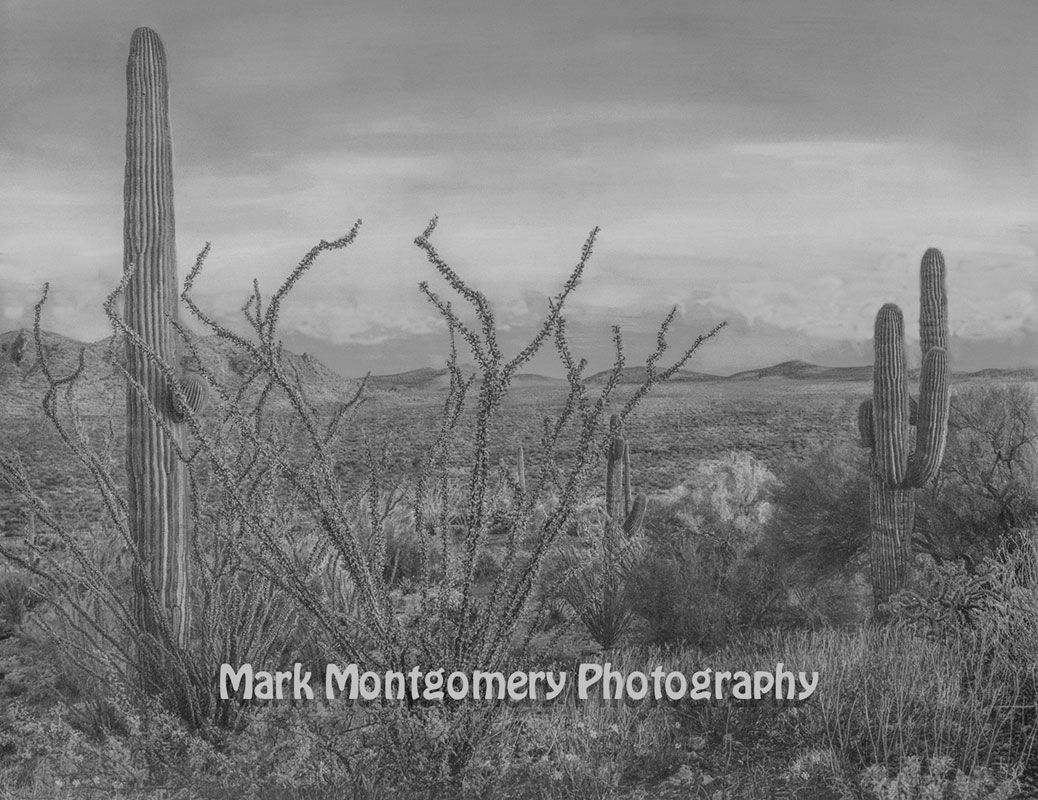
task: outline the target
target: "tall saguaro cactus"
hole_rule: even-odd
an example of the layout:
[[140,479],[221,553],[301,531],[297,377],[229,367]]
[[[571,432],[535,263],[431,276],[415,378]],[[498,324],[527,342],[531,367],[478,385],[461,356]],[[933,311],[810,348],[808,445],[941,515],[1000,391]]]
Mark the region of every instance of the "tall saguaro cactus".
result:
[[[133,271],[125,292],[124,321],[166,364],[177,364],[177,335],[169,320],[178,316],[171,136],[168,112],[168,88],[165,51],[158,35],[150,28],[139,28],[133,32],[127,66],[126,166],[124,188],[124,270]],[[128,339],[127,366],[131,378],[144,389],[143,394],[131,384],[127,390],[127,461],[129,496],[129,520],[138,553],[134,566],[135,610],[143,629],[157,637],[167,631],[178,645],[186,646],[189,629],[188,577],[189,558],[186,485],[183,467],[175,448],[183,445],[184,429],[171,401],[172,393],[159,366]]]
[[[918,402],[908,396],[903,314],[897,305],[890,303],[883,305],[876,316],[874,340],[873,398],[860,404],[858,420],[862,443],[871,449],[870,504],[872,575],[874,600],[877,608],[907,584],[911,562],[911,543],[915,509],[913,490],[922,487],[935,475],[942,461],[946,440],[950,397],[947,352],[948,325],[944,259],[940,251],[931,247],[923,256],[920,275],[920,326],[922,361]],[[916,428],[914,450],[911,445],[911,426]]]

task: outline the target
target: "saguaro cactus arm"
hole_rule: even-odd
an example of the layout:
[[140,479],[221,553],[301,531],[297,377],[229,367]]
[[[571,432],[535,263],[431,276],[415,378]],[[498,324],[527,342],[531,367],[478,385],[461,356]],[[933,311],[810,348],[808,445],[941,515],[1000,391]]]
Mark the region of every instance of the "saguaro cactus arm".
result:
[[946,444],[950,399],[949,370],[947,356],[948,324],[944,258],[939,250],[932,248],[924,253],[920,273],[920,342],[923,358],[920,379],[920,407],[915,452],[911,455],[906,483],[912,487],[921,487],[935,475],[942,461]]
[[908,487],[920,488],[933,478],[940,466],[945,448],[950,402],[950,392],[948,384],[948,373],[947,354],[943,348],[935,347],[926,352],[923,359],[920,381],[920,403],[917,426],[916,447],[910,458],[905,482]]
[[629,536],[633,536],[640,532],[643,525],[647,506],[647,498],[644,493],[640,493],[635,496],[630,510],[624,522],[623,527],[624,532]]
[[179,393],[175,391],[171,394],[172,412],[173,418],[179,422],[185,420],[189,413],[200,413],[207,405],[209,394],[209,385],[201,374],[188,371],[183,374],[179,381]]
[[948,349],[948,305],[945,278],[946,270],[942,253],[937,248],[930,248],[925,253],[922,260],[920,274],[920,343],[923,355],[933,348]]

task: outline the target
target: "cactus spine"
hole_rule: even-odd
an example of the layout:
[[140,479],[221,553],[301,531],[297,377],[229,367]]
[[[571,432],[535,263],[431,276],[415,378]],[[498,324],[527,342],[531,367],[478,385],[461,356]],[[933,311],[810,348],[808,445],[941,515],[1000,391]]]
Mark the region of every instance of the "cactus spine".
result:
[[[950,395],[947,350],[948,326],[944,260],[940,251],[931,247],[923,256],[921,267],[920,334],[923,355],[918,402],[908,395],[903,316],[897,304],[885,304],[877,313],[874,335],[873,399],[864,401],[859,408],[858,423],[863,445],[871,449],[870,502],[872,577],[874,599],[877,609],[908,583],[912,551],[911,543],[915,509],[913,490],[922,487],[938,472],[946,442]],[[916,428],[915,447],[911,450],[910,435],[913,424]]]
[[[126,166],[124,188],[124,271],[133,271],[125,293],[124,317],[127,325],[167,364],[176,364],[176,333],[168,320],[178,317],[171,136],[168,114],[168,88],[164,47],[154,30],[140,27],[133,33],[127,67]],[[189,573],[186,485],[183,467],[174,448],[183,445],[184,430],[173,410],[170,388],[160,368],[139,348],[127,341],[127,366],[130,376],[144,389],[145,399],[130,385],[127,390],[127,459],[130,526],[138,552],[133,571],[135,612],[143,629],[165,642],[167,630],[175,643],[186,647],[189,631],[188,577]],[[163,430],[162,421],[172,433]]]

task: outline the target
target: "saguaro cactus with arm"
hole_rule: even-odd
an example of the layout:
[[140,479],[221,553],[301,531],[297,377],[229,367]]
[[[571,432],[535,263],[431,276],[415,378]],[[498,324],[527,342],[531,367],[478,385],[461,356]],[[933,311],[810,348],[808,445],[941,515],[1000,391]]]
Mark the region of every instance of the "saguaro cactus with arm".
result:
[[[870,506],[873,594],[877,609],[894,594],[907,586],[911,562],[911,543],[915,508],[913,490],[922,487],[938,472],[946,442],[950,395],[947,350],[948,326],[944,260],[940,251],[931,247],[924,255],[921,266],[920,334],[923,355],[918,403],[908,396],[903,314],[896,304],[885,304],[877,314],[874,336],[875,356],[873,379],[873,399],[862,402],[857,419],[863,444],[871,449]],[[916,427],[915,448],[911,450],[911,425]]]
[[[138,552],[133,571],[136,614],[144,630],[164,640],[166,632],[178,646],[186,646],[189,632],[189,543],[184,469],[175,449],[183,445],[183,427],[172,403],[173,394],[160,367],[138,345],[127,339],[128,374],[143,390],[127,386],[127,459],[130,525]],[[168,113],[168,88],[165,51],[158,35],[149,28],[139,28],[133,32],[127,69],[126,169],[124,187],[124,270],[133,271],[125,292],[124,320],[165,364],[177,364],[177,334],[169,320],[178,317],[171,137]]]

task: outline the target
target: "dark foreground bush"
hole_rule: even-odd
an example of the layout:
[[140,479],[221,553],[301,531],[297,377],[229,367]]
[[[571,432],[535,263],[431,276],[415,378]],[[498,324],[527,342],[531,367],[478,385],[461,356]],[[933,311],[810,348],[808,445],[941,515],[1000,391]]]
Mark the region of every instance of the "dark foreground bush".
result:
[[732,452],[723,458],[698,465],[690,478],[667,497],[653,498],[646,521],[646,544],[634,569],[633,607],[644,622],[648,642],[659,645],[685,643],[709,649],[723,644],[734,632],[760,625],[777,606],[784,592],[764,547],[764,534],[772,512],[770,496],[776,478],[750,454]]

